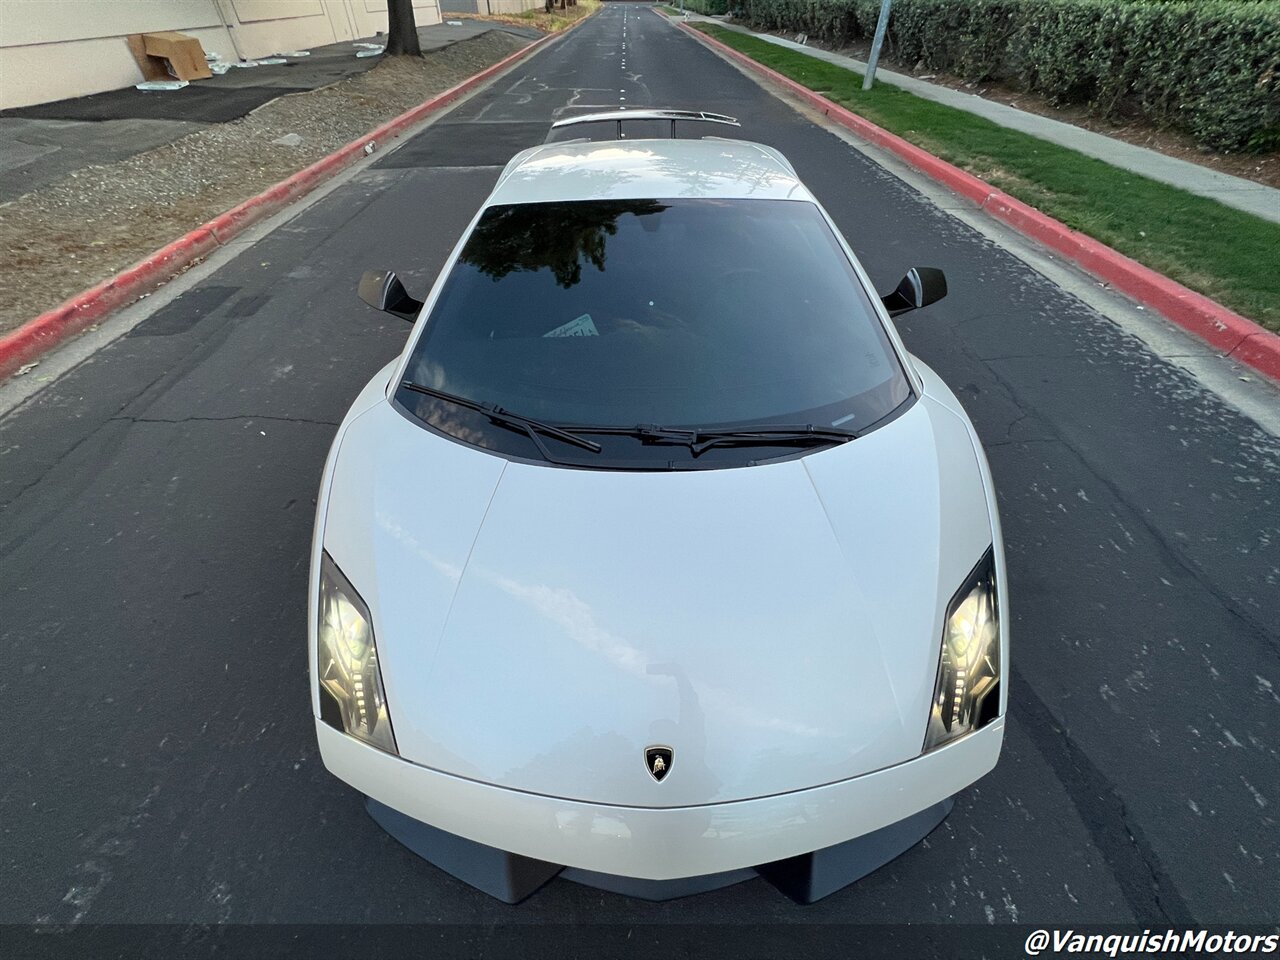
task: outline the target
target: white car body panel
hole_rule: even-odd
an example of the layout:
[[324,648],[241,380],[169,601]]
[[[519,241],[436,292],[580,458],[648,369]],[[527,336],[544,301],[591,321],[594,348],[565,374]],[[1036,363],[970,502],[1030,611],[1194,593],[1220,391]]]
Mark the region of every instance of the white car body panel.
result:
[[[425,431],[384,402],[350,425],[332,486],[325,546],[370,607],[399,752],[415,764],[511,788],[599,803],[683,806],[769,795],[839,780],[908,760],[922,750],[946,603],[991,543],[985,496],[966,430],[951,413],[924,399],[894,422],[858,441],[797,459],[753,468],[678,472],[567,470],[508,461]],[[655,783],[642,763],[643,748],[658,742],[678,752],[671,776]]]
[[[987,549],[994,550],[1003,666],[1008,662],[1008,598],[1003,549],[989,468],[968,418],[939,377],[908,354],[856,256],[823,211],[869,295],[917,395],[909,410],[856,441],[769,464],[718,470],[651,472],[579,470],[515,461],[448,438],[407,417],[388,398],[483,207],[443,267],[401,356],[368,383],[340,428],[322,480],[311,569],[310,667],[316,671],[316,608],[321,550],[326,550],[369,607],[399,757],[381,752],[316,721],[322,756],[328,769],[371,797],[422,822],[502,850],[604,873],[658,880],[717,872],[804,853],[882,828],[952,795],[994,767],[1002,741],[1008,683],[1001,683],[1001,719],[921,757],[948,602]],[[486,205],[582,199],[588,174],[590,198],[743,197],[817,203],[779,153],[757,144],[711,139],[548,144],[525,151],[508,164]],[[675,748],[671,774],[657,783],[644,766],[643,749],[655,743]]]
[[[1002,675],[1007,673],[1007,666],[1010,662],[1010,600],[1004,542],[993,480],[988,460],[972,423],[952,391],[933,370],[913,355],[907,354],[908,360],[920,382],[923,395],[947,409],[964,425],[974,452],[986,501],[986,514],[991,530],[993,556],[999,605]],[[1002,680],[1001,689],[1000,715],[1005,717],[1008,707],[1009,684]]]
[[755,143],[725,139],[695,140],[623,140],[607,143],[570,142],[540,145],[518,154],[506,167],[486,205],[583,199],[584,181],[589,184],[591,200],[682,197],[812,200],[812,196],[776,152]]
[[908,763],[841,782],[806,790],[741,802],[661,809],[590,804],[499,788],[423,768],[378,751],[317,721],[316,728],[322,759],[330,772],[388,806],[461,837],[523,856],[612,875],[654,880],[669,880],[733,870],[823,848],[881,829],[963,789],[995,766],[1003,739],[1004,719],[1000,718],[985,728]]

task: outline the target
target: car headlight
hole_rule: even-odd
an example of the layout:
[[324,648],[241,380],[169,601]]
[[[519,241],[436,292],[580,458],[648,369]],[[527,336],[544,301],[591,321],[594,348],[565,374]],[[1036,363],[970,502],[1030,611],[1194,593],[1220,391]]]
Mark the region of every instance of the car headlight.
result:
[[332,726],[389,753],[397,753],[380,674],[371,620],[367,607],[327,553],[322,553],[318,610],[318,639],[317,662],[321,718]]
[[948,605],[936,683],[924,748],[926,752],[984,726],[999,717],[1001,663],[999,612],[993,552],[989,550]]

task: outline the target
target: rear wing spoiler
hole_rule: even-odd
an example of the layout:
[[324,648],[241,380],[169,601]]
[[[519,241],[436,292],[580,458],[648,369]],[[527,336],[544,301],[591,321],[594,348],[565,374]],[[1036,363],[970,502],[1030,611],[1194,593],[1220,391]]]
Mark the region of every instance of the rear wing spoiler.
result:
[[616,122],[618,138],[623,138],[622,125],[623,121],[658,120],[670,120],[671,137],[675,136],[676,121],[690,121],[705,122],[733,126],[741,126],[736,118],[710,112],[666,109],[647,109],[627,110],[622,110],[588,114],[563,119],[552,124],[552,130],[580,124],[602,122]]

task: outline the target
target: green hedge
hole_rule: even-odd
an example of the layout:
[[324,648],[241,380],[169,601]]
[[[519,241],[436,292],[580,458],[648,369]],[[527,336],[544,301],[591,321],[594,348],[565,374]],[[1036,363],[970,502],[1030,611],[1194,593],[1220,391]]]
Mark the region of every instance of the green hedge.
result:
[[[709,16],[716,16],[726,14],[730,5],[729,0],[684,0],[683,6],[687,10]],[[668,0],[675,9],[679,9],[681,0]]]
[[[1188,131],[1201,144],[1221,151],[1268,150],[1280,147],[1280,0],[902,0],[894,0],[886,51],[897,61],[974,80],[1006,80],[1061,104],[1085,104],[1097,115],[1116,119],[1140,115],[1155,123]],[[755,28],[802,32],[837,45],[872,37],[881,0],[734,0],[732,6]]]

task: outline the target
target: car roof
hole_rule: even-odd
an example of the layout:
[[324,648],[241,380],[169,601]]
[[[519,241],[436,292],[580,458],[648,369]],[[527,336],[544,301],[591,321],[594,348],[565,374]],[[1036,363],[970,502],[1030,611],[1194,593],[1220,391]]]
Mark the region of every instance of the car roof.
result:
[[507,165],[487,205],[575,200],[691,197],[814,200],[783,156],[771,147],[745,141],[709,137],[701,139],[630,139],[599,142],[574,141],[546,144],[521,152]]

